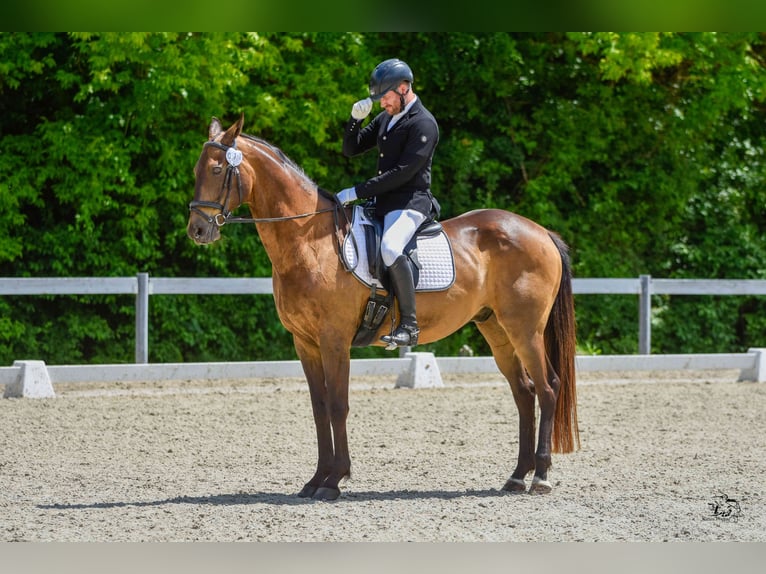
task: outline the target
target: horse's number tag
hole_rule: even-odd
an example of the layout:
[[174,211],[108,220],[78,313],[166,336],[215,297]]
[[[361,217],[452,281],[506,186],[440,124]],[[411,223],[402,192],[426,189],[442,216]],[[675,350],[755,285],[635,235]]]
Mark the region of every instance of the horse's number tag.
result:
[[236,167],[242,162],[243,156],[242,152],[240,150],[233,148],[229,148],[226,152],[226,160],[231,166]]

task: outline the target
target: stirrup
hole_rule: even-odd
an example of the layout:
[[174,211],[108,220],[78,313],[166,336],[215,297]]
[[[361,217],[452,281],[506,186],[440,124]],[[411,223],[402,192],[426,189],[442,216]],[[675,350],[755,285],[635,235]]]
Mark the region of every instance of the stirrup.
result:
[[401,324],[389,335],[383,335],[380,340],[388,344],[387,349],[391,350],[398,347],[405,347],[417,345],[418,337],[420,331],[418,327],[416,326],[405,324]]

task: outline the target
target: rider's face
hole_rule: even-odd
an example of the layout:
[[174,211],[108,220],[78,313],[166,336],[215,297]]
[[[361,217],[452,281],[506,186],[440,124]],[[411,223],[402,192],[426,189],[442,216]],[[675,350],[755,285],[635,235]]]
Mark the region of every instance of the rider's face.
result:
[[380,100],[380,105],[388,114],[393,116],[401,111],[401,102],[400,93],[406,93],[406,86],[403,82],[397,89],[399,91],[389,90]]

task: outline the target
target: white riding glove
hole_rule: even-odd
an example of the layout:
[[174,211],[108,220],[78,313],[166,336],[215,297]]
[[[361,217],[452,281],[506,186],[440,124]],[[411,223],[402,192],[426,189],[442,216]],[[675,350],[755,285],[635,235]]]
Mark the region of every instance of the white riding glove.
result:
[[371,112],[373,103],[369,97],[362,100],[357,101],[352,108],[351,114],[353,118],[357,120],[361,120],[365,118]]
[[352,202],[358,199],[356,194],[355,187],[347,188],[339,192],[336,196],[341,204],[347,204]]

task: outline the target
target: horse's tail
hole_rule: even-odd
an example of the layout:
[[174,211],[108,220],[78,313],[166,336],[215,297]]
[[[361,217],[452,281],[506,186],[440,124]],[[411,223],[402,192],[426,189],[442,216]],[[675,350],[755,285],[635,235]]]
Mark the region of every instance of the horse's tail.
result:
[[580,448],[580,442],[577,415],[575,369],[576,341],[576,330],[572,284],[572,275],[569,248],[557,234],[549,233],[559,251],[562,262],[562,273],[560,285],[545,331],[546,352],[554,370],[558,375],[560,384],[556,406],[552,439],[552,451],[559,453],[568,453]]

